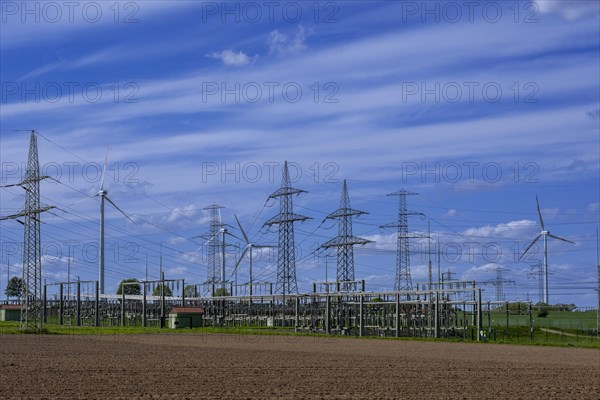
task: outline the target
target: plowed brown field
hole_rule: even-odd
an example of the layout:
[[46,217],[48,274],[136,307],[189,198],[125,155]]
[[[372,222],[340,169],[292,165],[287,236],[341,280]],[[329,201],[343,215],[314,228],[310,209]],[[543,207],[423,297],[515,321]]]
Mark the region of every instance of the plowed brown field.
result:
[[408,341],[310,337],[224,335],[218,334],[149,334],[143,335],[87,336],[0,335],[0,398],[93,398],[236,399],[265,398],[323,399],[474,398],[504,399],[523,398],[598,399],[600,395],[600,350],[586,349]]

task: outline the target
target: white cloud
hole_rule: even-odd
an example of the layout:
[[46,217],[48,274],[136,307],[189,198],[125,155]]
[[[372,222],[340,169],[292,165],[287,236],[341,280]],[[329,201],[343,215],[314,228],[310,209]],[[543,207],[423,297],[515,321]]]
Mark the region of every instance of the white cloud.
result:
[[533,228],[537,226],[536,221],[526,220],[520,220],[518,221],[513,221],[506,223],[502,223],[495,225],[488,225],[481,227],[468,228],[463,233],[468,236],[485,237],[520,238],[526,236],[532,232]]
[[541,209],[541,213],[543,218],[546,219],[546,217],[554,217],[558,215],[559,213],[559,209],[555,207],[553,208],[545,208]]
[[171,236],[167,241],[168,244],[172,245],[176,245],[182,243],[186,241],[186,238],[177,236]]
[[568,1],[564,0],[535,0],[535,2],[539,8],[539,12],[543,14],[553,13],[557,13],[561,15],[566,19],[570,21],[578,19],[586,15],[593,15],[598,13],[600,9],[600,3],[595,1],[583,0],[572,0]]
[[493,263],[488,263],[483,265],[472,267],[468,269],[462,274],[461,279],[464,280],[482,280],[490,277],[490,273],[495,272],[497,268],[505,268],[501,264]]
[[377,249],[395,249],[397,242],[397,233],[393,233],[385,234],[381,234],[365,235],[364,238],[373,242],[375,242],[366,245],[365,247],[371,247]]
[[591,213],[597,214],[600,209],[600,203],[598,202],[593,202],[595,203],[590,203],[587,208],[587,211]]
[[395,276],[391,274],[379,273],[373,274],[365,275],[363,279],[365,280],[367,290],[371,291],[372,290],[393,290],[394,286]]
[[458,211],[455,209],[449,209],[444,215],[448,217],[454,217],[459,215]]
[[183,266],[176,266],[174,267],[167,268],[166,267],[165,272],[168,276],[185,276],[188,272],[188,268]]
[[236,52],[230,49],[227,49],[220,52],[214,52],[206,55],[206,57],[217,59],[222,61],[223,65],[228,66],[237,66],[235,67],[244,66],[250,64],[254,62],[257,56],[250,57],[242,51]]
[[304,28],[298,25],[298,29],[292,37],[282,33],[278,30],[271,31],[267,42],[269,49],[269,54],[284,55],[300,53],[308,47],[305,45],[306,35]]
[[[182,230],[198,228],[200,230],[207,227],[208,221],[208,217],[202,209],[194,204],[191,204],[186,206],[173,208],[169,213],[155,213],[147,215],[132,216],[138,227],[148,231],[157,231],[158,229],[167,230]],[[175,238],[170,238],[169,241],[172,242]]]

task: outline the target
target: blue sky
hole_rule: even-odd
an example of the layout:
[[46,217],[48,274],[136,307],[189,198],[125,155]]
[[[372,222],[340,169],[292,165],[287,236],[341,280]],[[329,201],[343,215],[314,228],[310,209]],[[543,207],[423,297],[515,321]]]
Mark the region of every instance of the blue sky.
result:
[[[279,185],[282,161],[289,160],[295,186],[309,191],[295,199],[295,211],[314,218],[296,227],[298,282],[302,291],[325,276],[324,258],[314,256],[315,247],[336,235],[335,225],[320,221],[338,206],[342,179],[347,179],[353,207],[371,213],[355,221],[354,233],[377,242],[356,250],[356,277],[367,280],[367,290],[392,289],[395,270],[395,232],[378,227],[397,218],[397,199],[385,195],[403,187],[421,194],[409,198],[409,208],[427,215],[409,219],[410,229],[417,235],[425,233],[429,219],[434,240],[442,245],[441,270],[451,270],[457,278],[483,282],[495,278],[495,268],[503,268],[507,299],[537,299],[537,278],[530,273],[541,257],[540,249],[520,263],[514,257],[539,233],[535,203],[538,194],[547,228],[577,244],[549,241],[550,301],[592,306],[596,301],[596,230],[599,224],[600,80],[600,6],[594,1],[482,2],[470,8],[463,2],[375,2],[348,1],[316,2],[160,2],[81,2],[70,8],[64,2],[2,2],[0,46],[1,101],[0,120],[2,184],[16,183],[26,160],[28,135],[11,130],[36,128],[39,132],[40,161],[46,173],[63,183],[43,182],[42,201],[60,208],[43,216],[44,276],[49,282],[65,280],[69,246],[74,276],[96,279],[99,199],[78,200],[97,192],[105,147],[109,145],[108,196],[135,220],[133,224],[114,209],[107,208],[107,292],[113,292],[122,277],[143,277],[146,253],[151,276],[157,277],[161,241],[166,275],[198,284],[207,278],[206,256],[199,240],[190,238],[208,232],[208,215],[201,209],[214,201],[224,204],[223,221],[235,225],[234,212],[256,242],[275,243],[277,233],[260,228],[278,209],[265,200]],[[12,275],[20,269],[22,225],[7,221],[0,223],[2,247],[0,286],[4,286],[8,264]],[[426,282],[426,240],[414,239],[411,267],[414,282]],[[21,189],[8,188],[0,190],[2,216],[19,210],[24,202]],[[275,281],[275,256],[263,254],[255,262],[256,280]],[[494,298],[494,286],[485,286],[484,298]],[[241,266],[239,281],[247,280],[246,261]],[[236,260],[232,246],[229,266]]]

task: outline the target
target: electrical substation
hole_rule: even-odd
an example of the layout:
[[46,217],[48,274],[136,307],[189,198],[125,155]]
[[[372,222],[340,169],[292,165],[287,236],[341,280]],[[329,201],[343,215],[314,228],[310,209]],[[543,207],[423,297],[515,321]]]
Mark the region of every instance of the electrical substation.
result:
[[[424,214],[407,210],[407,197],[418,194],[403,189],[390,194],[399,198],[397,220],[380,227],[397,229],[396,273],[393,291],[371,291],[355,272],[354,247],[369,244],[370,240],[353,236],[352,219],[368,213],[351,207],[348,185],[343,181],[339,208],[325,217],[324,221],[337,221],[338,235],[320,245],[319,251],[334,251],[337,260],[334,279],[312,283],[312,291],[302,293],[298,290],[293,226],[310,218],[293,212],[293,198],[306,191],[292,187],[287,162],[283,164],[281,186],[268,197],[279,202],[279,212],[264,223],[264,227],[277,227],[278,239],[277,247],[252,243],[236,215],[236,223],[246,245],[234,267],[226,265],[226,249],[229,236],[236,238],[221,219],[221,205],[214,203],[204,208],[209,214],[209,235],[204,237],[208,256],[208,279],[200,283],[166,277],[161,266],[160,279],[122,282],[119,294],[106,294],[104,288],[105,260],[104,251],[104,202],[107,201],[128,218],[132,219],[110,200],[104,187],[105,164],[98,194],[101,198],[99,280],[57,282],[42,284],[40,214],[55,207],[40,204],[40,181],[49,177],[40,176],[37,149],[37,133],[31,130],[26,178],[16,186],[24,187],[27,194],[23,211],[2,219],[16,219],[23,224],[25,232],[23,267],[23,300],[20,304],[21,329],[39,331],[45,323],[75,326],[131,326],[144,327],[191,326],[191,316],[177,318],[189,309],[202,316],[194,324],[218,327],[278,327],[299,332],[335,335],[434,338],[461,338],[467,340],[484,340],[497,336],[490,319],[491,312],[501,309],[506,313],[505,331],[501,334],[507,335],[511,324],[510,313],[529,320],[530,334],[533,338],[533,314],[531,301],[505,302],[503,284],[515,283],[503,279],[502,269],[496,268],[496,279],[484,282],[454,280],[450,271],[442,273],[438,254],[437,279],[434,278],[431,256],[431,234],[416,236],[409,233],[407,216]],[[418,237],[429,240],[428,282],[414,283],[411,277],[409,239]],[[252,253],[263,249],[277,251],[275,282],[253,280]],[[236,272],[249,254],[249,283],[239,283]],[[482,301],[482,290],[488,285],[494,285],[496,294],[496,301]],[[538,211],[542,232],[531,245],[542,236],[568,241],[545,232],[538,201]],[[539,280],[544,286],[543,294],[547,297],[547,279]]]

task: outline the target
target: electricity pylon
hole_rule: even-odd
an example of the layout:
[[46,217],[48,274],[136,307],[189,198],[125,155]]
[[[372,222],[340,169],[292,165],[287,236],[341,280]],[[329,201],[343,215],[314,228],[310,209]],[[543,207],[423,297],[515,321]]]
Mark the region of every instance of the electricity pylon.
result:
[[364,245],[371,242],[371,241],[358,237],[353,236],[352,229],[352,217],[356,217],[368,213],[351,208],[348,192],[346,180],[344,180],[339,209],[328,215],[325,219],[334,219],[338,220],[338,235],[321,246],[324,249],[337,248],[337,271],[336,278],[341,291],[349,291],[356,290],[354,264],[353,245]]
[[538,282],[538,302],[541,303],[544,301],[544,276],[543,265],[540,261],[537,265],[531,266],[531,270],[527,274],[528,278],[537,278]]
[[396,291],[408,291],[413,290],[410,268],[409,238],[422,237],[420,236],[409,236],[408,231],[408,215],[424,215],[423,213],[417,212],[409,212],[407,209],[407,201],[406,197],[409,195],[417,195],[418,193],[407,191],[403,188],[396,192],[388,194],[388,196],[399,196],[399,207],[397,223],[385,224],[381,227],[397,227],[397,254],[395,288]]
[[496,301],[504,301],[505,299],[505,295],[503,287],[504,282],[503,275],[503,271],[502,267],[498,265],[497,267],[496,265],[496,277],[494,282],[495,288]]
[[208,270],[207,283],[212,285],[212,296],[215,292],[215,284],[220,281],[221,269],[222,264],[221,259],[221,231],[223,228],[220,211],[224,207],[216,203],[214,203],[202,209],[210,212],[209,220],[210,222],[210,228],[208,240],[205,244],[208,245],[208,263],[209,265]]
[[280,205],[280,213],[265,222],[264,226],[269,226],[278,225],[278,232],[279,236],[278,247],[278,256],[277,275],[275,292],[283,294],[284,301],[285,303],[285,295],[289,293],[298,293],[295,260],[294,237],[294,222],[307,220],[309,217],[293,213],[293,206],[292,197],[306,191],[291,187],[288,169],[287,161],[285,161],[282,173],[282,183],[280,188],[269,196],[269,199],[279,199]]
[[510,284],[515,286],[516,282],[512,280],[507,280],[503,278],[503,274],[504,268],[500,265],[497,264],[495,267],[495,279],[492,279],[481,282],[485,285],[493,285],[495,288],[495,301],[505,301],[504,284]]
[[[37,332],[41,330],[43,324],[42,295],[42,279],[40,214],[55,207],[52,206],[42,206],[40,200],[40,181],[48,176],[40,176],[38,155],[37,138],[35,131],[31,130],[27,168],[24,180],[17,184],[4,186],[21,186],[25,191],[25,205],[23,211],[16,214],[0,218],[0,220],[15,219],[24,226],[23,278],[20,329],[26,331],[31,330]],[[24,217],[24,222],[20,221],[20,217]]]

